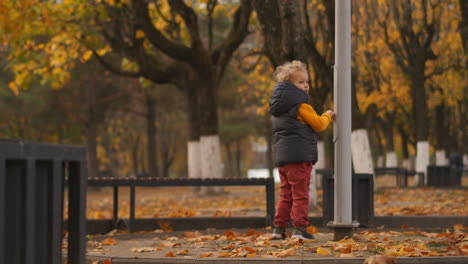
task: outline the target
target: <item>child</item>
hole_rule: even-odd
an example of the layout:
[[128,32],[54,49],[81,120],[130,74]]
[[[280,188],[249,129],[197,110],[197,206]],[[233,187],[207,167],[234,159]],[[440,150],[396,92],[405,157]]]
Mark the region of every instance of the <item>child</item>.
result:
[[310,239],[314,238],[306,229],[309,224],[308,218],[309,188],[312,167],[317,161],[317,138],[316,133],[325,130],[335,117],[335,113],[330,110],[320,116],[315,111],[307,102],[309,89],[307,67],[303,62],[293,61],[278,67],[275,72],[275,78],[277,82],[272,92],[269,112],[272,116],[272,124],[274,137],[273,146],[275,154],[275,162],[278,167],[281,182],[280,193],[280,199],[273,224],[274,225],[272,239],[286,239],[285,230],[292,217],[294,230],[291,238]]

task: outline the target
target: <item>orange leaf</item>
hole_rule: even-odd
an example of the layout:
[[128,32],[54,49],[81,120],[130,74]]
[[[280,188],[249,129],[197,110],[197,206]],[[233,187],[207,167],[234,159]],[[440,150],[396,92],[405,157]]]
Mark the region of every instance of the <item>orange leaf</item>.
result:
[[208,252],[203,254],[199,257],[202,258],[206,258],[211,256],[214,254],[212,252]]
[[351,248],[349,245],[348,247],[342,248],[340,251],[340,253],[344,254],[348,254],[351,253]]
[[227,252],[220,252],[222,253],[218,253],[217,256],[218,257],[222,258],[223,257],[229,257],[229,253]]
[[167,253],[164,255],[167,257],[176,257],[175,253],[171,251]]
[[232,240],[232,238],[235,238],[236,236],[234,232],[232,231],[227,230],[227,231],[224,232],[227,237]]
[[254,231],[256,230],[251,228],[246,232],[245,236],[253,236],[258,234],[258,232]]
[[331,252],[328,250],[321,247],[319,247],[318,249],[317,247],[317,251],[316,249],[317,254],[322,255],[331,255]]
[[197,231],[198,232],[184,232],[185,237],[190,238],[195,238],[201,235],[201,233]]
[[276,257],[280,257],[280,258],[288,256],[294,255],[296,254],[296,250],[295,252],[294,248],[291,248],[284,250],[276,254]]
[[250,253],[252,254],[247,254],[246,258],[247,257],[248,258],[252,258],[257,255],[255,254],[257,253]]
[[173,227],[172,229],[171,225],[169,221],[158,221],[158,224],[160,228],[161,229],[166,232],[173,232]]
[[117,241],[116,240],[111,238],[108,238],[102,241],[103,246],[104,245],[116,245],[117,243]]
[[235,248],[235,246],[231,245],[229,245],[222,248],[224,250]]
[[250,253],[254,253],[258,251],[249,247],[241,247],[240,250],[244,250],[249,252]]
[[189,251],[186,249],[179,251],[174,254],[178,255],[184,255],[188,253]]
[[318,228],[312,225],[307,227],[307,232],[311,233],[309,234],[314,234],[318,233]]
[[112,264],[112,260],[111,259],[108,259],[104,260],[103,264]]

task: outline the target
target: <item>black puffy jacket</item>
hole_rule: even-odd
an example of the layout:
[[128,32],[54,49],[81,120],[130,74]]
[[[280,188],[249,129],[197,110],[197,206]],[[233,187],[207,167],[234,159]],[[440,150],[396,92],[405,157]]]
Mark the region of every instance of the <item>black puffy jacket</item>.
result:
[[308,95],[302,90],[298,88],[293,84],[288,82],[278,82],[273,89],[269,103],[270,105],[269,112],[272,116],[273,140],[273,148],[275,155],[275,162],[278,167],[287,163],[308,162],[316,163],[318,158],[317,151],[317,136],[313,129],[306,124],[301,123],[297,118],[298,110],[300,105],[308,102]]

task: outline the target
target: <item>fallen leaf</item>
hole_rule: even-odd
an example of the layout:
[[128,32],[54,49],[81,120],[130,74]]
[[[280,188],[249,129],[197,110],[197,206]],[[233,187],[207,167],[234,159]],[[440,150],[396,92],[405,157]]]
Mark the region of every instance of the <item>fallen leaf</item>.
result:
[[112,264],[112,260],[111,259],[107,259],[103,261],[103,264]]
[[150,252],[158,250],[156,249],[158,248],[150,247],[142,247],[140,248],[132,248],[131,247],[130,252],[140,253],[145,252]]
[[248,253],[246,257],[248,258],[252,258],[256,256],[256,255],[255,251],[254,253],[249,254]]
[[184,255],[188,253],[189,251],[186,249],[179,251],[174,254],[178,255]]
[[199,257],[202,258],[206,258],[211,256],[214,254],[212,252],[208,252],[203,254]]
[[281,258],[289,256],[294,255],[296,254],[296,250],[295,252],[294,248],[290,248],[285,250],[284,250],[275,254],[275,256]]
[[111,238],[108,238],[104,240],[101,242],[103,245],[117,245],[117,241],[116,240]]
[[197,231],[195,232],[184,232],[185,237],[190,238],[195,238],[202,235],[201,234],[201,233]]
[[232,249],[236,247],[232,245],[229,245],[222,248],[224,250]]
[[314,234],[318,233],[318,228],[315,226],[312,225],[307,227],[307,232],[308,232],[313,235]]
[[254,243],[254,246],[259,247],[266,246],[270,246],[270,242],[269,244],[268,240],[264,240],[262,241],[258,241]]
[[157,222],[160,228],[161,229],[166,232],[173,232],[173,227],[172,229],[171,225],[169,221],[159,221]]
[[224,233],[228,239],[232,240],[235,239],[236,235],[233,231],[228,230],[224,232]]
[[221,252],[217,254],[217,257],[223,258],[224,257],[229,257],[229,253],[227,252]]
[[174,243],[169,241],[165,241],[161,244],[160,245],[160,246],[165,247],[169,247],[173,248],[178,246],[182,246],[181,245],[180,243]]
[[321,247],[320,247],[318,248],[317,248],[316,252],[318,253],[316,254],[323,255],[331,255],[332,253],[327,249],[325,249]]
[[175,253],[171,251],[167,253],[164,255],[167,257],[176,257]]
[[249,252],[250,253],[254,253],[258,251],[249,247],[241,247],[240,250],[244,250]]

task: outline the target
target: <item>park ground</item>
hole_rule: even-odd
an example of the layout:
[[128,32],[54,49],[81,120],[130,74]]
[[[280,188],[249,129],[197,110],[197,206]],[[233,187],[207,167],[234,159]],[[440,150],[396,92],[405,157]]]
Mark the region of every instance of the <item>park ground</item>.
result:
[[359,230],[350,238],[346,238],[339,241],[332,241],[334,234],[310,226],[309,231],[315,234],[315,239],[305,241],[296,239],[276,240],[270,240],[270,229],[228,230],[214,230],[169,232],[161,230],[147,231],[132,235],[119,233],[115,231],[107,235],[93,236],[88,236],[87,249],[88,260],[97,260],[93,263],[106,263],[97,261],[98,260],[121,258],[133,259],[138,258],[166,259],[178,258],[189,259],[220,258],[342,258],[365,258],[375,255],[384,255],[392,257],[431,257],[464,256],[468,259],[468,245],[467,228],[462,226],[456,226],[445,230],[427,232],[416,230]]
[[[382,255],[394,257],[435,257],[458,256],[468,261],[468,227],[456,225],[451,228],[425,230],[408,228],[403,226],[397,230],[387,229],[383,226],[371,229],[358,229],[354,236],[340,241],[332,241],[333,235],[328,228],[318,229],[312,225],[308,230],[315,235],[315,239],[306,241],[298,240],[269,240],[270,226],[264,229],[200,230],[172,231],[169,224],[163,229],[141,231],[131,235],[124,231],[115,230],[107,234],[99,235],[88,235],[87,248],[88,261],[92,263],[112,263],[111,259],[120,258],[183,259],[236,258],[274,259],[285,258],[365,258],[375,255]],[[247,216],[265,216],[265,193],[262,187],[251,187],[226,187],[221,194],[209,196],[200,196],[194,187],[160,187],[156,188],[142,187],[136,189],[136,218],[150,217]],[[378,178],[379,186],[387,186],[377,190],[375,194],[375,214],[383,216],[400,215],[447,215],[468,216],[468,187],[452,189],[427,187],[421,188],[403,188],[392,187],[392,178]],[[112,218],[112,188],[100,188],[88,190],[88,218],[94,219]],[[128,189],[123,187],[120,193],[120,217],[128,217]],[[311,216],[321,216],[321,189],[318,189],[318,205],[311,209]],[[466,186],[467,182],[465,177],[462,185]],[[64,241],[64,250],[68,247]]]
[[[136,205],[135,214],[137,218],[149,218],[198,217],[217,216],[221,217],[232,216],[266,216],[266,210],[265,188],[259,186],[244,186],[240,187],[224,187],[224,192],[214,196],[201,196],[194,187],[136,187]],[[374,197],[375,207],[375,216],[424,215],[468,216],[468,177],[463,177],[462,188],[453,189],[428,187],[420,188],[395,188],[395,178],[382,176],[377,178],[378,186],[383,187],[376,190]],[[113,188],[108,188],[89,188],[87,199],[87,219],[112,219],[113,205]],[[129,217],[129,188],[119,188],[119,217]],[[319,187],[317,194],[317,206],[310,208],[310,216],[322,216],[322,191]],[[279,190],[277,185],[275,201],[278,201]],[[413,182],[410,177],[409,182]]]

